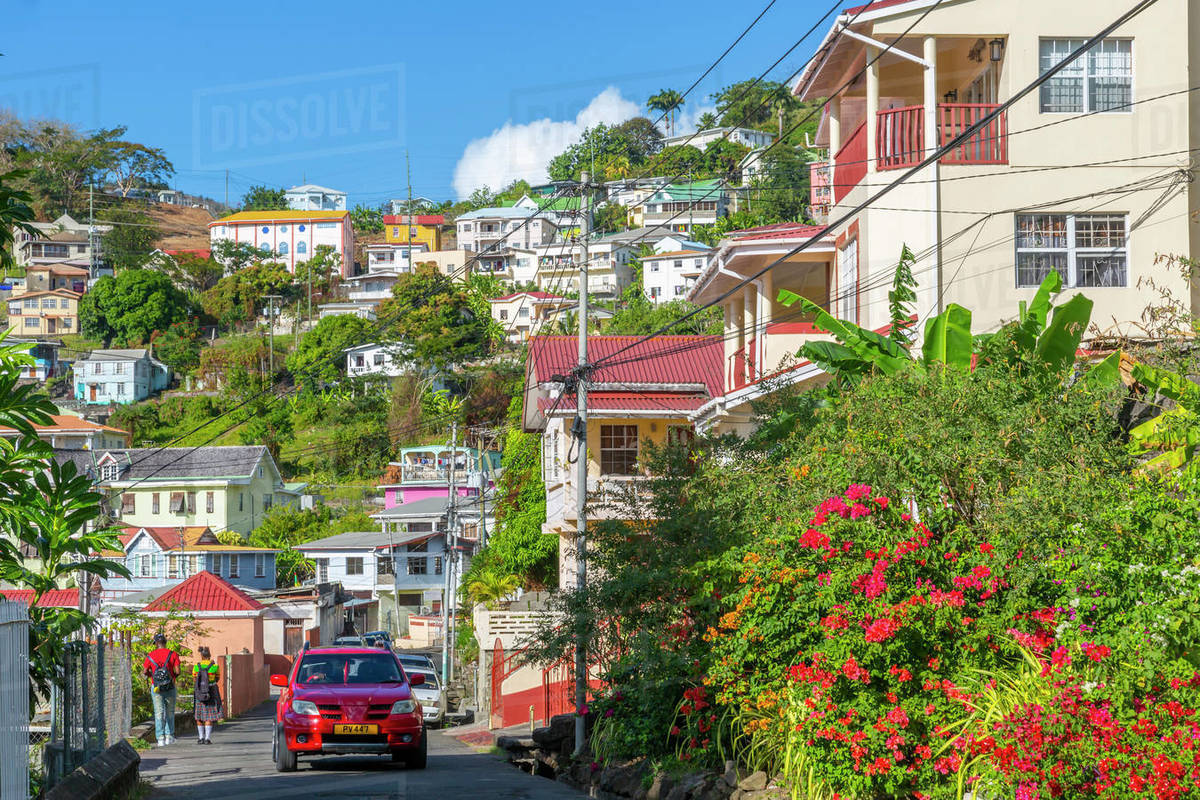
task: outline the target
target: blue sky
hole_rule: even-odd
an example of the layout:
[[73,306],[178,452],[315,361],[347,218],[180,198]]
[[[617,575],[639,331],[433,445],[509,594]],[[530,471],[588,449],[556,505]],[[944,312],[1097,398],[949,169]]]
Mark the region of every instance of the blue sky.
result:
[[[232,202],[253,183],[289,186],[305,180],[348,191],[351,203],[371,205],[405,194],[405,150],[411,154],[413,194],[440,199],[464,193],[471,187],[535,171],[589,122],[628,117],[658,88],[685,89],[766,4],[709,0],[569,4],[544,2],[488,3],[477,0],[344,4],[325,2],[202,4],[131,0],[105,4],[78,0],[7,0],[0,46],[0,105],[18,114],[64,118],[86,129],[126,124],[133,139],[164,148],[177,168],[177,188],[223,199],[228,167]],[[827,9],[809,0],[780,1],[687,102],[692,120],[714,89],[765,70]],[[781,80],[814,50],[825,29],[824,25],[771,75]]]

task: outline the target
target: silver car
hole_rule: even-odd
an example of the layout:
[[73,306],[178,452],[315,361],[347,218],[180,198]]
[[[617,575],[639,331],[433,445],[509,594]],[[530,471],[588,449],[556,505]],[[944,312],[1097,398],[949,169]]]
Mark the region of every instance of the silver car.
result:
[[439,727],[444,723],[447,705],[444,689],[434,670],[406,665],[403,670],[410,676],[419,674],[424,676],[424,683],[413,687],[412,692],[423,708],[423,717],[426,725]]

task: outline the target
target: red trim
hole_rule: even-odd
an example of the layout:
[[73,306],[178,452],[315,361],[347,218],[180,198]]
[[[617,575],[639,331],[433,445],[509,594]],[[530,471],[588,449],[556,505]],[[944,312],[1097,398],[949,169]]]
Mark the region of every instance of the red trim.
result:
[[829,332],[819,328],[813,324],[808,322],[782,323],[771,323],[766,326],[766,334],[810,334],[814,335],[825,334]]

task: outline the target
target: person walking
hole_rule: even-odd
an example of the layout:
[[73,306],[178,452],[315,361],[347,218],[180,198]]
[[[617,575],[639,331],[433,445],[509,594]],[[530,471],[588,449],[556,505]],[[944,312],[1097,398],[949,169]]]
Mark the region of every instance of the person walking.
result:
[[167,640],[165,634],[159,633],[152,638],[155,649],[150,652],[143,663],[143,672],[150,679],[157,743],[159,747],[175,743],[175,713],[177,697],[176,681],[180,670],[180,660],[178,654],[167,647]]
[[198,744],[211,744],[211,734],[214,723],[222,717],[222,704],[219,692],[219,666],[211,657],[210,649],[206,646],[200,646],[197,650],[202,659],[194,666],[194,715],[197,728]]

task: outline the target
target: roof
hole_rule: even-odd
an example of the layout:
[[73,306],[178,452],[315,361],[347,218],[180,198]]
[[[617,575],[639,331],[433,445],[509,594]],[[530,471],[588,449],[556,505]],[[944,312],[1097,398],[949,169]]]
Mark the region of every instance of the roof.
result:
[[157,543],[162,551],[183,550],[234,552],[279,552],[275,549],[236,545],[227,545],[220,542],[208,526],[134,526],[122,528],[119,539],[123,547],[128,547],[129,543],[142,531]]
[[824,229],[820,226],[808,225],[791,222],[785,222],[728,232],[727,237],[741,242],[758,240],[796,238],[810,238],[818,234]]
[[917,0],[873,0],[867,4],[846,8],[841,13],[855,15],[868,9],[875,11],[892,6],[903,5]]
[[112,453],[120,463],[129,467],[121,473],[121,480],[139,480],[162,481],[176,479],[217,478],[250,478],[263,457],[270,458],[265,446],[206,446],[197,448],[182,447],[170,448],[138,448],[106,451],[105,455]]
[[[55,589],[44,592],[35,605],[40,608],[54,607],[59,608],[79,608],[79,589],[74,587],[69,589]],[[2,589],[0,593],[5,600],[22,603],[27,606],[31,603],[35,595],[34,590]]]
[[162,252],[172,256],[184,254],[197,256],[201,258],[207,259],[211,258],[212,250],[205,248],[178,248],[176,249],[164,249]]
[[346,194],[346,192],[314,184],[305,184],[291,187],[284,192],[286,193],[319,191],[334,194]]
[[185,580],[161,595],[145,607],[143,611],[168,611],[176,608],[198,612],[229,611],[261,611],[265,606],[222,578],[207,571],[202,571]]
[[26,293],[18,295],[13,295],[8,298],[11,302],[22,299],[46,296],[64,297],[77,300],[80,298],[81,294],[65,289],[54,289]]
[[[674,411],[685,412],[697,410],[705,404],[710,398],[695,394],[686,394],[663,392],[603,392],[595,393],[589,392],[587,400],[589,413],[596,411]],[[538,398],[538,410],[544,414],[556,412],[574,415],[576,411],[576,397],[572,394],[553,398]]]
[[[722,396],[724,389],[723,374],[724,348],[721,336],[663,336],[648,340],[635,336],[595,336],[588,339],[588,353],[590,361],[601,364],[591,375],[592,384],[702,384],[709,397]],[[530,339],[528,361],[530,372],[536,372],[536,380],[550,380],[552,375],[567,375],[576,367],[578,358],[578,340],[572,336],[538,336]],[[602,386],[588,392],[589,402],[604,390]],[[625,347],[631,348],[614,357],[611,364],[603,363]]]
[[243,222],[303,221],[333,221],[346,219],[350,216],[348,211],[273,210],[267,211],[242,211],[221,218],[208,223],[209,228],[215,225]]
[[384,215],[383,219],[384,225],[408,225],[412,224],[421,225],[440,225],[444,223],[445,219],[444,215]]
[[659,190],[646,200],[646,203],[690,201],[708,200],[718,198],[724,190],[722,181],[715,179],[678,184],[671,184]]
[[434,496],[398,505],[372,515],[373,518],[381,518],[394,519],[400,517],[424,517],[439,516],[445,513],[449,504],[447,496]]
[[78,360],[107,361],[139,360],[148,356],[150,352],[146,349],[141,348],[137,349],[102,349],[94,350],[80,356]]
[[76,266],[66,263],[53,263],[49,264],[36,264],[30,265],[25,268],[26,273],[43,271],[58,275],[65,275],[86,276],[90,275],[90,270],[84,267]]
[[[129,432],[112,427],[92,422],[83,418],[66,415],[51,415],[52,423],[48,425],[34,424],[34,429],[39,432],[91,431],[105,431],[130,436]],[[7,432],[16,430],[10,427],[0,426],[0,432]]]
[[376,531],[367,531],[363,532],[348,532],[292,546],[293,549],[302,551],[317,550],[387,549],[393,545],[398,546],[419,542],[431,538],[435,535],[429,532],[402,534],[398,533],[388,534]]
[[502,297],[494,298],[489,301],[493,303],[509,301],[519,297],[529,297],[538,300],[563,300],[568,299],[563,296],[540,291],[529,291],[525,292],[516,292]]
[[479,209],[460,215],[457,219],[458,221],[482,218],[502,218],[523,219],[533,216],[536,212],[531,209],[519,207],[504,208],[498,207],[488,207]]

